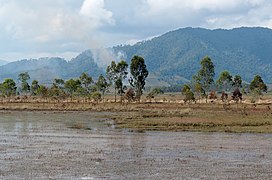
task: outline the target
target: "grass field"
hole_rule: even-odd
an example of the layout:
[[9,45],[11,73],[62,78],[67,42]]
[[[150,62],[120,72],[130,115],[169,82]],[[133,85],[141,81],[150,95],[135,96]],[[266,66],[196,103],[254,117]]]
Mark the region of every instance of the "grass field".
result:
[[261,105],[253,106],[240,104],[238,105],[231,105],[226,109],[219,105],[204,104],[184,105],[174,104],[170,105],[164,104],[157,104],[155,105],[143,105],[138,112],[131,112],[124,115],[118,115],[115,119],[119,128],[126,128],[135,129],[138,131],[154,130],[173,131],[186,131],[229,132],[247,132],[270,133],[272,132],[272,111],[267,108],[267,105]]
[[244,132],[267,133],[272,133],[272,110],[271,95],[266,95],[257,103],[251,103],[250,97],[246,97],[243,103],[235,103],[223,104],[220,100],[214,101],[209,101],[209,103],[196,103],[186,104],[182,102],[182,97],[177,94],[167,94],[158,97],[150,102],[144,99],[142,103],[128,103],[112,102],[114,96],[106,96],[105,102],[96,103],[79,100],[67,101],[48,101],[43,100],[35,101],[31,100],[19,101],[1,101],[0,105],[0,109],[5,111],[9,110],[48,111],[52,110],[57,111],[99,111],[116,112],[115,115],[107,117],[114,120],[117,128],[127,128],[131,130],[140,132],[149,131],[194,131],[217,132]]

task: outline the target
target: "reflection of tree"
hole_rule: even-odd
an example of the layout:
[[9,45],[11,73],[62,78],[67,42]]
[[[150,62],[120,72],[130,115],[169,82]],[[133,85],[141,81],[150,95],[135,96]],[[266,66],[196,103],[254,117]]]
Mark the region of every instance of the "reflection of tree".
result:
[[[10,120],[9,118],[10,118],[8,114],[8,116],[4,115],[1,115],[0,121],[1,121],[0,129],[2,133],[2,128],[4,132],[12,132],[14,131],[16,126],[16,122]],[[7,120],[9,121],[6,121]]]
[[109,164],[110,168],[106,169],[112,174],[119,174],[117,175],[127,174],[127,171],[133,172],[138,173],[136,172],[141,172],[145,166],[141,166],[141,165],[145,154],[147,134],[134,133],[130,133],[124,132],[126,133],[117,132],[117,134],[114,133],[114,138],[111,137],[107,138],[107,145],[110,147],[106,148],[110,151],[109,157],[110,155],[109,159],[113,159],[114,161],[109,162]]
[[135,159],[133,160],[138,161],[143,157],[145,148],[146,148],[146,134],[133,134],[135,135],[131,136],[130,141],[131,155],[131,159]]
[[16,120],[14,127],[14,131],[20,135],[25,136],[29,135],[30,132],[28,131],[30,131],[32,127],[32,123],[30,122],[29,121],[28,115],[26,114],[22,115],[20,115],[18,119],[17,117]]
[[32,117],[29,114],[20,112],[21,113],[19,113],[13,112],[15,113],[7,114],[2,114],[1,118],[0,119],[0,130],[3,132],[10,132],[13,134],[18,135],[18,137],[22,137],[29,136],[29,135],[33,128],[33,124],[31,120]]

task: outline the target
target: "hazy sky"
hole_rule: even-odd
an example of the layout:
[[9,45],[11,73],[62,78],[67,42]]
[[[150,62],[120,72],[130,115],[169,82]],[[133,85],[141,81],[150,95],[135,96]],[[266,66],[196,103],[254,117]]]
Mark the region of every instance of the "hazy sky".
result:
[[60,56],[69,59],[85,49],[93,48],[106,47],[121,44],[133,43],[137,41],[158,35],[174,29],[191,26],[193,27],[216,28],[231,28],[243,26],[259,26],[272,28],[272,0],[0,0],[0,59],[9,60],[16,60],[24,58],[36,58],[44,56]]

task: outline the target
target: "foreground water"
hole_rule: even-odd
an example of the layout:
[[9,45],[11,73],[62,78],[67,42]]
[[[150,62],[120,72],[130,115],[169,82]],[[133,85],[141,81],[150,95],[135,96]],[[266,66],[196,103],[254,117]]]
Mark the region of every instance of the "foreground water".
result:
[[33,112],[0,112],[0,179],[270,179],[272,175],[272,134],[238,134],[216,133],[170,132],[150,132],[140,133],[117,129],[103,116],[110,116],[110,113],[89,113],[69,112],[65,113]]

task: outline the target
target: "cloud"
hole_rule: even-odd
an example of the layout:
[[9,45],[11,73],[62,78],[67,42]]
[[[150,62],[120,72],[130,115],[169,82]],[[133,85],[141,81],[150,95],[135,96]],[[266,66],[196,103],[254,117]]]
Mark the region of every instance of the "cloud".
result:
[[0,30],[0,53],[5,54],[25,54],[36,54],[34,53],[41,54],[64,54],[67,52],[79,52],[89,48],[102,46],[99,37],[99,28],[114,25],[114,20],[112,17],[112,13],[104,8],[104,0],[52,0],[26,0],[22,1],[18,0],[0,0],[0,26],[2,27]]
[[235,27],[243,25],[247,25],[252,26],[252,25],[265,26],[269,25],[271,17],[270,13],[272,9],[272,2],[269,0],[183,0],[182,2],[179,0],[145,0],[143,4],[142,12],[142,16],[149,19],[153,22],[155,22],[154,25],[161,26],[165,23],[171,24],[175,24],[175,23],[179,26],[199,26],[219,28],[230,27]]
[[169,0],[171,1],[163,0],[145,0],[145,4],[149,7],[149,13],[151,14],[155,14],[163,12],[169,12],[176,13],[175,10],[184,10],[188,9],[188,10],[196,12],[204,10],[206,11],[219,13],[220,12],[227,12],[229,13],[236,10],[240,10],[244,8],[256,7],[257,6],[263,4],[264,0],[183,0],[182,2],[179,0]]
[[104,8],[104,0],[85,0],[80,10],[80,14],[81,14],[89,18],[92,22],[95,27],[99,27],[100,26],[104,23],[112,25],[114,25],[115,22],[113,18],[112,17],[112,12],[109,11]]
[[266,1],[260,1],[254,0],[256,1],[247,1],[246,0],[247,4],[243,4],[248,8],[245,8],[244,12],[238,11],[234,13],[224,13],[207,15],[205,19],[206,21],[206,25],[207,27],[220,28],[220,27],[227,28],[231,28],[245,26],[259,26],[272,28],[272,18],[271,14],[272,6],[272,2]]
[[144,39],[158,35],[174,29],[191,26],[193,27],[216,28],[233,28],[243,26],[259,26],[272,28],[272,0],[163,0],[57,0],[0,0],[0,59],[11,58],[13,54],[15,59],[21,54],[23,58],[32,55],[42,55],[73,54],[89,48],[96,49],[102,47],[128,43],[134,43],[138,40]]

